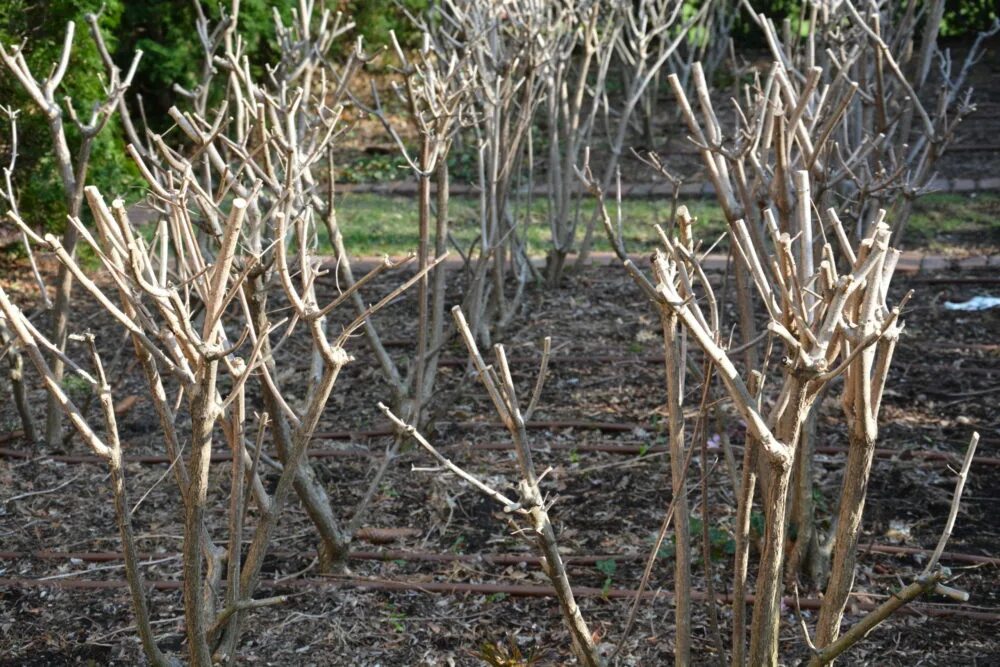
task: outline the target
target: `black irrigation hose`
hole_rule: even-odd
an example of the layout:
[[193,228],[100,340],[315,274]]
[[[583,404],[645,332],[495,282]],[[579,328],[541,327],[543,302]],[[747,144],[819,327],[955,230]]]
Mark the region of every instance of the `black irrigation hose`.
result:
[[[262,580],[258,586],[263,589],[299,589],[309,593],[332,589],[350,589],[434,593],[453,595],[479,594],[484,595],[503,594],[520,597],[555,597],[555,590],[548,586],[450,582],[417,582],[354,578],[331,578],[294,579],[283,581]],[[129,583],[125,579],[101,580],[70,578],[45,580],[11,577],[0,579],[0,588],[57,588],[75,590],[110,590],[127,588]],[[913,604],[899,609],[897,613],[918,616],[962,617],[990,622],[1000,621],[1000,613],[973,609],[956,605]],[[573,594],[579,598],[617,599],[634,599],[638,591],[618,588],[573,587]],[[782,602],[791,609],[796,605],[801,609],[818,610],[822,604],[822,599],[785,597]],[[146,580],[146,587],[156,590],[180,590],[181,581]],[[672,594],[662,591],[644,591],[641,596],[646,599],[672,600]],[[877,603],[856,599],[851,603],[859,609],[868,611],[877,607]],[[690,591],[693,600],[708,600],[707,594],[702,591]],[[731,604],[730,595],[719,595],[716,602],[723,604]],[[755,596],[748,594],[745,602],[752,604]]]

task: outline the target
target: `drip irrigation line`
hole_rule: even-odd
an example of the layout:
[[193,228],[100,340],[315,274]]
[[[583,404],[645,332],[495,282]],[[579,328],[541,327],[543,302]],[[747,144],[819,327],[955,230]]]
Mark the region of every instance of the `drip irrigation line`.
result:
[[[433,593],[453,595],[473,594],[486,595],[504,594],[517,597],[556,597],[555,591],[551,586],[537,585],[449,582],[424,582],[375,579],[330,577],[294,579],[285,581],[261,580],[259,589],[285,590],[296,589],[311,592],[326,590],[366,590]],[[0,588],[56,588],[74,590],[108,590],[127,589],[128,583],[125,579],[103,580],[72,578],[45,581],[14,577],[0,578]],[[1000,621],[1000,612],[976,610],[965,606],[912,603],[895,613],[920,616],[961,617],[992,622]],[[582,598],[619,599],[634,599],[638,591],[628,589],[573,586],[574,597]],[[149,589],[169,591],[181,590],[182,582],[166,580],[148,580],[144,583]],[[640,597],[647,600],[672,601],[673,594],[663,591],[644,591]],[[822,604],[822,598],[802,598],[797,601],[800,609],[819,610]],[[878,603],[855,599],[852,604],[859,609],[867,611],[877,607]],[[693,600],[705,601],[710,598],[704,591],[690,591]],[[731,604],[732,600],[730,595],[718,595],[715,600],[720,604]],[[783,603],[791,609],[797,603],[792,596],[783,597]],[[754,595],[748,594],[745,602],[754,604]]]
[[[550,357],[548,362],[550,365],[577,364],[583,365],[600,364],[619,365],[631,363],[644,364],[662,364],[664,360],[663,355],[606,355],[566,354]],[[507,362],[512,366],[521,366],[536,367],[541,362],[541,357],[530,355],[510,355]],[[442,357],[438,362],[440,366],[461,367],[466,366],[469,362],[468,358],[462,357]]]
[[[858,551],[863,553],[870,552],[892,555],[918,555],[929,556],[933,554],[933,550],[914,547],[874,544],[864,545],[858,544]],[[982,565],[1000,566],[1000,558],[953,552],[942,552],[941,559],[956,562],[962,562],[975,565],[984,564]]]
[[[553,449],[583,452],[596,452],[635,456],[668,453],[668,447],[658,446],[603,444],[583,444],[577,445],[561,443],[553,443],[548,446]],[[957,465],[961,463],[961,457],[954,453],[925,450],[894,450],[881,448],[875,450],[875,457],[881,459],[915,460],[934,461],[953,463]],[[513,449],[513,445],[509,443],[484,443],[470,446],[471,450],[505,451]],[[849,452],[849,448],[841,446],[816,446],[815,452],[823,454],[843,454]],[[976,457],[972,463],[980,465],[1000,466],[1000,457]],[[737,450],[742,450],[742,446],[733,444],[732,447]]]
[[[570,443],[550,443],[547,448],[557,451],[567,451],[579,453],[606,453],[618,455],[639,457],[655,454],[664,454],[669,450],[663,446],[650,446],[634,444]],[[0,447],[0,457],[27,460],[31,459],[52,461],[69,464],[105,464],[105,459],[92,455],[38,455],[32,452]],[[959,463],[959,457],[952,453],[926,450],[905,450],[875,449],[875,457],[881,459],[891,459]],[[372,458],[381,454],[364,448],[314,448],[307,452],[310,459],[344,458]],[[458,443],[444,446],[444,450],[465,447],[472,451],[513,451],[513,443],[495,443],[475,444]],[[165,455],[147,454],[125,455],[124,462],[148,465],[168,464],[172,460]],[[838,446],[817,446],[814,451],[821,454],[833,455],[847,453],[849,448]],[[231,460],[231,452],[221,450],[210,454],[211,463],[223,463]],[[1000,457],[979,457],[974,458],[974,465],[1000,466]],[[733,445],[734,449],[740,449],[740,445]]]
[[[550,356],[548,362],[552,366],[571,366],[575,365],[590,366],[601,364],[612,366],[619,366],[627,364],[661,365],[665,362],[662,354],[620,354],[616,355],[600,354],[591,354],[585,350],[576,352]],[[530,355],[508,355],[508,363],[512,366],[536,368],[541,360],[541,356]],[[953,342],[943,343],[944,349],[989,351],[999,349],[997,345],[972,343],[964,344]],[[468,365],[468,358],[460,357],[442,356],[438,362],[439,366],[462,367]],[[1000,368],[980,367],[976,367],[959,369],[965,374],[978,375],[1000,374]],[[925,370],[935,372],[944,370],[955,371],[955,367],[948,364],[923,364],[915,370]],[[407,342],[397,341],[399,347],[412,345],[413,341]]]
[[15,440],[21,439],[24,435],[24,431],[19,428],[18,430],[8,431],[4,433],[0,433],[0,443],[3,443]]
[[[461,554],[392,549],[351,551],[348,556],[349,560],[378,561],[435,562],[440,563],[462,562],[483,563],[497,565],[541,565],[541,560],[538,556],[514,553],[504,554]],[[33,551],[0,551],[0,560],[19,560],[26,559],[49,560],[78,560],[84,562],[110,562],[124,560],[120,552],[109,551],[93,552],[65,552],[53,550]],[[618,562],[643,561],[648,555],[644,553],[636,552],[620,554],[589,554],[565,555],[565,561],[571,565],[593,565],[600,561],[614,560]],[[932,549],[875,544],[858,544],[858,551],[862,553],[879,553],[889,555],[932,555]],[[944,551],[941,558],[948,561],[976,565],[1000,566],[1000,558],[949,551]],[[275,550],[268,555],[278,559],[289,559],[302,556],[303,551]],[[175,556],[180,553],[152,552],[139,552],[138,557],[145,560]]]
[[[394,561],[442,563],[464,562],[497,565],[541,565],[541,557],[525,554],[460,554],[386,549],[374,551],[352,551],[348,556],[348,560],[389,562]],[[124,558],[122,553],[113,551],[91,552],[65,552],[49,550],[33,551],[0,551],[0,560],[19,560],[26,559],[49,560],[71,560],[93,563],[121,562]],[[623,554],[585,555],[568,555],[563,558],[568,565],[595,565],[598,561],[614,560],[618,562],[626,562],[643,559],[645,555],[638,553]],[[303,556],[303,551],[276,550],[270,552],[269,556],[278,559],[290,559]],[[181,553],[153,552],[138,552],[137,557],[143,560],[176,556]]]

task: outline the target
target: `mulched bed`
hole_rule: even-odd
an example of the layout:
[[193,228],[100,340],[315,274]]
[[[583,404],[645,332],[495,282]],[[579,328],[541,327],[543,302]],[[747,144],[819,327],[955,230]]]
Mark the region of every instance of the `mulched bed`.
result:
[[[554,362],[535,419],[542,421],[582,420],[642,426],[618,432],[571,427],[533,429],[531,435],[540,469],[552,466],[543,488],[550,494],[561,545],[568,555],[621,554],[611,575],[592,563],[569,565],[573,585],[634,589],[669,499],[666,456],[656,453],[621,455],[591,451],[585,445],[637,445],[642,449],[664,444],[662,366],[644,359],[660,353],[657,318],[621,271],[602,267],[571,276],[560,290],[531,291],[529,307],[504,335],[518,386],[527,397],[534,380],[539,339],[552,335]],[[906,456],[911,449],[953,453],[959,462],[972,430],[981,431],[980,455],[995,458],[1000,436],[1000,345],[1000,310],[957,314],[941,306],[991,290],[973,283],[918,284],[901,277],[895,290],[915,287],[882,413],[881,447],[900,452],[900,457],[875,461],[861,542],[933,548],[946,517],[955,478],[946,462]],[[569,662],[567,640],[554,599],[475,594],[433,594],[415,590],[392,592],[284,584],[295,596],[288,604],[253,612],[240,651],[240,663],[287,665],[472,665],[485,643],[518,648],[544,665]],[[0,551],[119,551],[105,469],[100,465],[54,462],[44,454],[88,454],[78,438],[69,438],[60,453],[39,449],[34,459],[0,456]],[[21,588],[0,586],[0,665],[142,664],[126,589]],[[411,447],[394,463],[368,514],[368,527],[413,529],[387,546],[358,543],[358,549],[406,549],[448,554],[534,554],[494,505],[442,473],[410,470],[431,462]],[[845,665],[986,664],[1000,659],[1000,620],[918,614],[895,617],[852,650]],[[442,367],[432,440],[461,465],[501,486],[516,482],[513,453],[481,446],[509,441],[495,421],[484,391],[458,366]],[[156,562],[143,569],[148,580],[177,581],[182,511],[167,466],[129,463],[127,469],[131,502],[143,500],[133,516],[140,548]],[[116,385],[115,399],[137,398],[119,422],[127,454],[162,454],[154,414],[122,338],[80,290],[75,300],[74,329],[94,329]],[[537,567],[472,561],[418,562],[352,560],[353,575],[394,581],[547,584]],[[350,350],[357,359],[344,370],[319,429],[356,432],[386,424],[375,404],[391,397],[360,337]],[[949,551],[996,556],[1000,542],[1000,465],[974,465]],[[375,456],[334,456],[312,460],[341,517],[349,517],[386,445],[386,436],[317,442],[315,448],[365,448]],[[284,589],[278,579],[315,577],[310,523],[298,503],[291,503],[265,567],[266,596]],[[645,602],[623,651],[622,665],[654,665],[672,662],[672,607],[667,597]],[[0,578],[121,580],[121,563],[29,557],[0,559]],[[859,603],[879,602],[921,570],[922,556],[862,553],[855,588]],[[722,464],[710,466],[710,521],[717,558],[709,559],[717,593],[729,593],[731,582],[728,536],[736,508]],[[1000,617],[997,565],[948,563],[971,598],[966,608]],[[153,616],[163,649],[184,654],[180,591],[151,592]],[[630,601],[595,597],[580,601],[584,614],[604,642],[618,641]],[[411,296],[378,318],[393,354],[403,359],[412,348]],[[222,536],[228,485],[228,465],[212,466],[212,527]],[[705,602],[696,604],[694,650],[699,664],[712,664],[714,652]],[[844,454],[820,455],[818,484],[827,502],[837,496]],[[822,446],[847,445],[836,400],[821,406]],[[788,665],[808,655],[793,608],[788,608],[782,635]],[[11,401],[2,401],[0,415],[0,447],[29,451],[24,442],[5,436],[19,427]],[[290,341],[278,362],[292,387],[304,368],[303,348]],[[30,276],[19,267],[1,267],[8,292],[31,294]],[[650,589],[672,590],[672,562],[666,554],[654,570]],[[696,589],[705,590],[706,566],[699,549],[694,570]],[[45,395],[39,389],[31,394],[40,418]],[[728,632],[729,608],[719,607],[724,634]],[[956,604],[933,596],[921,602],[945,606]],[[695,456],[691,480],[700,479],[702,466]],[[689,387],[689,404],[696,403],[698,387]],[[700,507],[700,493],[693,489],[691,507]],[[398,277],[378,281],[384,292]],[[454,344],[446,354],[456,358],[463,352]],[[740,428],[732,425],[733,442],[740,443]]]

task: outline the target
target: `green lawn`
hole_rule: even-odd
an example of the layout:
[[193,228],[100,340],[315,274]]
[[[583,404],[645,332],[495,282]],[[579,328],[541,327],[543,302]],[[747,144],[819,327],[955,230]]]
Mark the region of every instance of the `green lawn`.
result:
[[[906,234],[907,246],[943,250],[960,246],[1000,245],[1000,193],[979,193],[973,196],[954,194],[932,194],[917,201]],[[338,217],[349,253],[359,256],[403,254],[416,248],[418,242],[416,198],[363,193],[342,193],[338,199]],[[623,201],[623,228],[629,252],[640,252],[653,248],[657,240],[654,224],[665,224],[670,213],[670,201],[666,199],[633,199]],[[478,227],[478,201],[468,197],[452,197],[450,215],[453,234],[464,249],[476,238]],[[722,213],[715,201],[707,199],[681,200],[698,220],[698,235],[708,244],[713,243],[725,229]],[[550,234],[544,199],[535,199],[527,230],[530,253],[537,255],[545,254]],[[593,202],[587,202],[580,217],[580,236],[593,211]],[[598,250],[610,250],[601,227],[596,238]],[[611,213],[614,218],[614,203],[610,201]],[[325,235],[321,242],[327,247]]]
[[[401,254],[416,248],[418,243],[416,198],[361,193],[345,193],[338,197],[337,215],[348,251],[354,255]],[[655,224],[665,225],[670,214],[670,200],[634,199],[623,202],[623,229],[627,248],[631,251],[650,249],[656,244]],[[452,233],[464,251],[478,236],[478,200],[465,197],[452,197],[449,209]],[[533,255],[543,255],[548,248],[550,233],[544,200],[536,199],[532,206],[530,220],[527,226],[529,249]],[[713,241],[725,229],[719,206],[708,200],[693,200],[685,203],[698,219],[705,237],[711,236]],[[588,200],[581,211],[578,235],[581,239],[587,223],[593,214],[595,204]],[[602,226],[598,223],[596,247],[600,250],[610,250]],[[614,220],[615,211],[611,202],[611,213]],[[325,233],[320,242],[326,243]]]
[[991,193],[967,194],[932,194],[917,200],[904,238],[908,245],[942,251],[959,248],[989,247],[995,251],[1000,244],[1000,193]]
[[[1000,193],[979,193],[972,195],[950,194],[931,194],[917,201],[905,237],[907,248],[946,252],[958,249],[996,252],[1000,244]],[[418,243],[416,198],[412,196],[391,196],[367,193],[341,193],[338,197],[337,213],[348,250],[353,256],[403,255],[416,249]],[[627,250],[639,253],[649,251],[657,245],[656,224],[665,224],[670,212],[670,199],[634,198],[623,201],[622,220]],[[450,209],[452,233],[465,251],[478,234],[478,200],[467,197],[452,197]],[[721,211],[714,199],[681,199],[697,219],[697,234],[706,246],[715,242],[726,228]],[[550,232],[546,217],[545,199],[535,199],[527,229],[529,249],[533,256],[544,256],[549,246]],[[581,214],[577,238],[581,237],[594,208],[593,201],[587,201]],[[89,248],[81,247],[81,258],[86,268],[96,268],[98,261]],[[596,250],[611,250],[599,224],[596,233]],[[329,254],[330,248],[325,228],[320,227],[320,252]],[[141,232],[150,240],[154,230],[146,225]],[[609,202],[611,214],[615,216],[615,202]]]

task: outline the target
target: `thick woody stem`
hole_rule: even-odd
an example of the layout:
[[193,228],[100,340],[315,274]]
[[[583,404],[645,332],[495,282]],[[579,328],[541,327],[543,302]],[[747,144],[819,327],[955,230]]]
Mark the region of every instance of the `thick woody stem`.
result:
[[[792,479],[792,521],[796,531],[795,541],[789,556],[786,570],[788,577],[793,579],[801,573],[812,583],[818,583],[824,573],[815,523],[815,513],[813,495],[813,462],[815,442],[817,435],[817,407],[810,409],[803,428],[802,440],[797,450]],[[814,257],[815,249],[812,216],[812,201],[809,171],[799,170],[794,173],[795,192],[797,197],[795,215],[799,243],[797,284],[802,288],[808,285],[814,274]],[[806,324],[811,325],[813,308],[816,298],[813,293],[803,290],[802,298],[803,310],[802,317]],[[816,407],[822,402],[820,398],[815,403]]]
[[540,491],[537,486],[531,487],[522,481],[521,488],[521,505],[528,507],[534,531],[536,532],[539,548],[543,555],[542,565],[543,569],[555,588],[563,615],[572,635],[576,655],[582,664],[588,667],[600,667],[603,663],[591,633],[575,599],[558,546],[554,530],[544,506]]
[[[294,489],[320,536],[319,557],[321,572],[336,571],[345,569],[349,538],[340,528],[332,509],[329,498],[308,461],[303,461],[295,473]],[[270,340],[266,333],[268,327],[267,310],[268,296],[263,275],[256,275],[247,280],[248,302],[257,334],[264,337],[262,351],[266,371],[273,380],[262,387],[262,391],[265,410],[270,417],[271,428],[279,459],[283,464],[287,464],[293,441],[292,428],[285,413],[280,407],[281,393],[277,378],[278,370],[274,362]]]
[[[444,324],[444,315],[447,286],[447,265],[441,264],[434,269],[431,305],[430,338],[430,355],[427,362],[423,393],[424,398],[430,396],[435,383],[440,350],[445,341]],[[449,168],[446,160],[440,158],[436,173],[437,179],[435,222],[435,256],[443,256],[447,251],[449,228]]]
[[[306,414],[298,428],[293,433],[292,444],[267,511],[263,513],[251,540],[243,565],[239,584],[244,601],[251,598],[256,589],[264,559],[285,503],[292,487],[314,431],[341,369],[348,359],[346,352],[334,350],[334,363],[326,365]],[[234,615],[235,621],[231,618],[220,642],[220,658],[231,655],[241,631],[245,609],[240,608]],[[319,323],[313,323],[314,329],[319,327]]]
[[748,435],[745,441],[741,483],[737,507],[735,534],[733,601],[732,662],[733,667],[741,667],[745,666],[746,644],[746,587],[749,556],[751,515],[754,494],[757,478],[757,457],[758,445],[752,437]]
[[749,660],[749,665],[777,665],[778,633],[781,618],[780,607],[783,556],[785,533],[785,519],[790,468],[773,466],[764,501],[769,510],[765,524],[764,547],[759,567],[752,620]]
[[[241,580],[241,587],[247,597],[254,592],[268,547],[282,509],[295,480],[296,473],[303,459],[340,371],[349,359],[345,351],[339,348],[333,348],[330,361],[324,369],[323,375],[302,421],[293,433],[291,446],[284,467],[273,495],[270,513],[263,517],[252,539],[244,564]],[[320,326],[314,322],[313,327]]]
[[8,376],[11,383],[11,389],[15,406],[20,417],[25,441],[35,444],[38,437],[33,416],[29,407],[25,389],[22,356],[15,346],[4,320],[0,317],[0,345],[7,350],[8,364],[10,368]]
[[[876,377],[874,373],[887,374],[894,346],[890,341],[865,346],[866,339],[855,341],[853,351],[844,356],[850,361],[845,378],[844,412],[848,422],[850,446],[841,495],[831,573],[817,627],[816,644],[822,648],[837,639],[844,610],[854,580],[855,552],[863,514],[871,465],[877,440],[878,396],[874,389],[885,385],[885,377]],[[859,295],[857,310],[858,326],[861,334],[866,337],[878,334],[879,326],[876,317],[884,298],[882,291],[882,266],[886,253],[885,247],[875,246],[869,259],[878,265],[868,278],[866,288]],[[892,338],[898,335],[898,329],[893,328]],[[879,352],[881,357],[876,367],[876,356]]]
[[[244,492],[245,462],[246,450],[244,445],[246,412],[244,388],[240,388],[232,404],[229,417],[224,425],[231,452],[231,468],[229,518],[229,548],[227,556],[227,570],[226,607],[234,607],[242,598],[239,586],[239,582],[242,560],[242,540],[245,516],[244,505],[247,499]],[[217,619],[213,626],[219,624]]]
[[419,425],[423,413],[424,393],[424,383],[427,361],[429,318],[429,306],[428,301],[429,283],[426,271],[428,263],[430,236],[431,196],[430,188],[431,184],[431,145],[432,138],[428,135],[424,135],[421,153],[421,168],[424,172],[418,176],[419,189],[418,198],[419,221],[418,226],[418,271],[423,272],[417,286],[418,311],[417,332],[417,350],[414,362],[415,368],[412,390],[413,404],[413,418]]
[[818,434],[817,427],[817,410],[823,399],[819,399],[809,412],[802,430],[801,441],[796,453],[792,483],[790,491],[792,497],[791,520],[795,530],[795,539],[786,568],[787,579],[793,580],[798,576],[802,576],[812,585],[820,585],[826,568],[819,544],[819,537],[815,524],[815,507],[813,481],[813,461]]
[[837,639],[841,619],[854,579],[855,550],[857,543],[875,441],[867,438],[862,434],[852,430],[847,465],[844,471],[844,483],[841,493],[841,504],[837,522],[836,545],[833,555],[831,574],[817,628],[815,641],[818,647],[824,647]]
[[702,473],[700,482],[702,531],[701,535],[702,563],[704,567],[707,597],[709,602],[709,619],[712,636],[719,659],[720,666],[725,664],[726,650],[719,622],[714,572],[712,566],[712,547],[710,535],[709,480],[711,465],[709,461],[707,425],[710,411],[709,404],[711,393],[712,367],[706,363],[704,370],[701,402],[699,407],[700,417],[696,425],[697,441],[701,452]]
[[111,392],[92,334],[87,339],[99,384],[97,390],[110,450],[108,461],[116,516],[124,555],[126,575],[131,593],[137,628],[146,656],[155,667],[165,667],[170,664],[157,645],[151,628],[144,582],[139,566],[139,558],[135,543],[127,492],[121,447]]
[[662,306],[661,322],[663,333],[667,395],[672,498],[676,504],[676,515],[681,518],[674,522],[676,545],[674,564],[675,586],[675,664],[679,666],[690,664],[691,636],[691,540],[689,522],[684,444],[684,422],[681,391],[684,362],[680,357],[677,315],[668,307]]
[[206,508],[210,457],[215,423],[218,416],[218,408],[214,401],[219,361],[206,361],[196,371],[196,385],[190,389],[191,420],[192,424],[191,455],[188,467],[190,478],[186,495],[185,518],[185,538],[183,547],[184,605],[190,661],[196,667],[210,667],[213,663],[207,635],[210,623],[208,616],[208,597],[214,595],[213,591],[206,591],[202,559],[202,530]]

